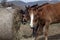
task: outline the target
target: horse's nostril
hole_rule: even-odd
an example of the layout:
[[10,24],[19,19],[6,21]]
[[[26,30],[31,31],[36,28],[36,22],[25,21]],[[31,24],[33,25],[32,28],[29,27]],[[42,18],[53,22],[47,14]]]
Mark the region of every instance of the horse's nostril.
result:
[[22,24],[24,24],[25,25],[27,21],[24,19],[22,20]]
[[22,24],[26,25],[25,24],[27,23],[22,21]]

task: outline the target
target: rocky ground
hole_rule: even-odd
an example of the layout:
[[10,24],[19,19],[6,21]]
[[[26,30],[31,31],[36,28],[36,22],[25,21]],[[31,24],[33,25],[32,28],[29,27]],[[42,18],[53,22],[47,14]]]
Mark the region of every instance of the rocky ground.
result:
[[[13,15],[13,11],[15,10],[12,9],[0,8],[0,40],[11,40],[12,36],[12,29],[11,31],[12,25],[12,21],[13,17],[12,19]],[[20,30],[19,31],[19,35],[21,39],[22,40],[34,40],[34,38],[33,37],[29,37],[32,33],[32,28],[31,30],[28,24],[24,25],[21,24]],[[49,30],[49,35],[48,33],[49,37],[49,40],[60,40],[60,23],[56,24],[50,25]],[[40,40],[43,40],[45,38],[42,36],[40,36]]]

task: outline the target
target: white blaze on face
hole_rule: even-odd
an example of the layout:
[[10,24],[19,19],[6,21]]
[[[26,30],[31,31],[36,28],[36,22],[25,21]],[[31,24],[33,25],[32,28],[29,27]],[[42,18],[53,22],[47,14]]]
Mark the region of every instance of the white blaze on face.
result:
[[35,14],[31,13],[30,18],[31,18],[30,22],[30,26],[33,27],[33,23],[34,15]]

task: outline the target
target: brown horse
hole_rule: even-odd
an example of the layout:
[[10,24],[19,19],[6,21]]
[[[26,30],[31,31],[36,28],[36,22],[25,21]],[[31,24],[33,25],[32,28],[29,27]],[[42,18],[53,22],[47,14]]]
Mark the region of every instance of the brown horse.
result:
[[[40,6],[34,7],[30,7],[26,8],[26,12],[27,10],[25,17],[27,18],[23,20],[30,21],[30,27],[35,28],[36,28],[36,32],[35,30],[36,33],[35,36],[36,34],[35,39],[36,40],[40,39],[37,37],[43,32],[43,33],[45,36],[45,40],[48,40],[48,33],[49,25],[55,23],[59,23],[60,21],[60,3],[55,3],[57,4],[44,4]],[[44,30],[44,32],[42,31]],[[29,20],[26,20],[27,19]],[[45,29],[43,29],[43,28],[44,28]]]

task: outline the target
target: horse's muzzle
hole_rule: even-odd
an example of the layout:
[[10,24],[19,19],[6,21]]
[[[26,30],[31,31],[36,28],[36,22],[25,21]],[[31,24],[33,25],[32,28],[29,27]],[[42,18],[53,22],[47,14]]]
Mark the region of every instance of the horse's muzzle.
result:
[[22,24],[26,25],[25,24],[28,22],[26,20],[22,20]]

